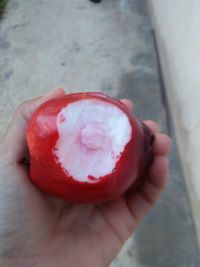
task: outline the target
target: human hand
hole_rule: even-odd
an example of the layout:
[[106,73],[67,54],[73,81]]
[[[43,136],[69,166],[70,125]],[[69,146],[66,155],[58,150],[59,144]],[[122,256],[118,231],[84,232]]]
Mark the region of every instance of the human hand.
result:
[[[47,95],[27,102],[26,102],[19,107],[15,113],[6,133],[0,142],[0,246],[0,267],[27,267],[31,266],[52,267],[101,267],[108,266],[117,254],[123,244],[136,228],[146,213],[153,207],[157,200],[166,183],[168,174],[168,161],[167,156],[170,144],[170,139],[165,135],[159,133],[158,125],[150,120],[144,123],[151,128],[155,135],[155,140],[153,148],[154,160],[144,183],[138,188],[137,192],[127,194],[113,201],[99,205],[80,205],[70,204],[62,200],[53,198],[43,193],[36,188],[29,179],[27,166],[23,163],[28,154],[25,135],[27,123],[35,109],[44,102],[50,99],[62,96],[64,92],[61,88]],[[131,109],[131,102],[127,100],[121,100]]]

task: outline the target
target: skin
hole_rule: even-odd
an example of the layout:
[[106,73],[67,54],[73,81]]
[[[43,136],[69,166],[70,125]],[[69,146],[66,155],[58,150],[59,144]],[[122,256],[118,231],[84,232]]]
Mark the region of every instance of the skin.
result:
[[[31,116],[38,106],[47,100],[61,96],[65,94],[61,88],[46,95],[26,102],[18,107],[6,132],[0,142],[0,246],[0,267],[35,267],[33,266],[42,267],[79,267],[104,267],[109,265],[117,254],[124,243],[137,227],[143,218],[156,203],[167,181],[168,173],[168,155],[170,144],[170,138],[163,134],[159,133],[159,128],[157,124],[151,121],[144,121],[151,128],[155,135],[155,141],[153,149],[154,157],[154,161],[144,182],[137,192],[127,194],[111,202],[95,206],[93,205],[76,205],[67,203],[62,200],[52,198],[39,191],[32,183],[29,178],[27,166],[21,162],[28,155],[25,135],[27,123]],[[133,104],[128,100],[121,100],[131,109]]]

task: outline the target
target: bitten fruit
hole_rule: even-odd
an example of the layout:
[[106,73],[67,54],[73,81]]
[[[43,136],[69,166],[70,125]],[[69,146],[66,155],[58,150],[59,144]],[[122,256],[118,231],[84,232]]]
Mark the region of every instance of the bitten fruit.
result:
[[27,133],[27,140],[30,156],[30,176],[35,185],[44,192],[59,198],[76,203],[99,203],[114,199],[126,192],[130,187],[136,185],[140,181],[151,164],[152,158],[151,149],[154,137],[150,129],[133,116],[126,106],[118,100],[109,97],[101,93],[75,93],[51,100],[41,105],[34,113],[28,124]]

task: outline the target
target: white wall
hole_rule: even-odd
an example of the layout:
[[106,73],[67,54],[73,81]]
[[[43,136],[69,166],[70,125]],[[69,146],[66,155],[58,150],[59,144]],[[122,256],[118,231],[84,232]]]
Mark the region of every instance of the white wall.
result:
[[150,8],[153,22],[156,33],[164,76],[168,96],[173,115],[179,148],[189,193],[199,241],[200,245],[200,0],[149,0]]

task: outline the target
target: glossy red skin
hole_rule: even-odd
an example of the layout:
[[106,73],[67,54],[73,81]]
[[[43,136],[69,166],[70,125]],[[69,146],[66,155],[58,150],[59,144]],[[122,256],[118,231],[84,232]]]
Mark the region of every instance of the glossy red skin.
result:
[[[68,201],[76,203],[99,203],[114,199],[120,196],[137,181],[144,169],[144,167],[147,162],[147,156],[145,160],[145,150],[149,147],[145,142],[146,135],[145,137],[144,129],[140,121],[135,118],[123,103],[118,100],[109,97],[101,93],[76,93],[61,97],[61,98],[51,100],[43,104],[36,110],[28,124],[27,133],[27,140],[30,156],[30,176],[35,185],[43,191],[58,198],[62,198]],[[93,183],[81,182],[74,179],[66,174],[55,159],[53,152],[52,152],[58,138],[58,133],[56,125],[56,117],[62,108],[75,101],[81,100],[79,99],[96,99],[114,104],[126,114],[132,127],[132,135],[130,140],[127,144],[119,159],[113,172],[101,178]]]

